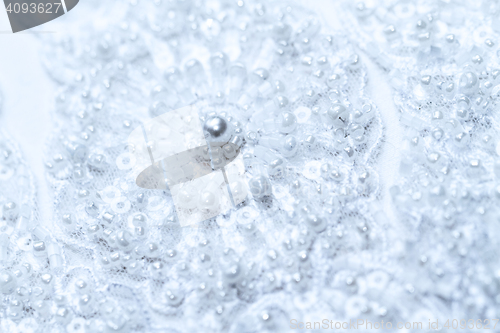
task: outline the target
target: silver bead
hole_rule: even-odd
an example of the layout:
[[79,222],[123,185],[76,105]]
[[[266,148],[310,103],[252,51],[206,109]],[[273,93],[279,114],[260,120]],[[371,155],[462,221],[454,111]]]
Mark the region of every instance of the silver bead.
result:
[[228,125],[227,121],[223,118],[218,116],[214,116],[214,117],[209,118],[205,121],[204,126],[204,131],[208,134],[210,139],[219,139],[223,138],[228,131]]

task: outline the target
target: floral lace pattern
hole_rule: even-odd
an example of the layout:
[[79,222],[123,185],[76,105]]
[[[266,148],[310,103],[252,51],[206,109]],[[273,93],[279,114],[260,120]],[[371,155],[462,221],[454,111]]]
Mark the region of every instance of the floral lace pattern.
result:
[[[76,22],[80,32],[71,37],[43,36],[47,49],[43,65],[60,86],[54,109],[55,128],[47,149],[46,174],[55,198],[50,232],[39,225],[33,180],[14,142],[0,131],[0,310],[0,329],[11,332],[288,332],[296,322],[362,320],[366,322],[427,322],[439,319],[441,329],[449,318],[498,318],[499,270],[497,257],[500,151],[497,107],[500,88],[498,2],[481,3],[420,1],[342,2],[338,4],[348,35],[327,33],[316,16],[294,3],[275,1],[134,1],[94,3],[93,22]],[[149,189],[138,186],[135,154],[140,148],[128,139],[135,129],[142,128],[150,156],[162,149],[162,143],[149,135],[148,121],[169,113],[180,128],[189,127],[194,119],[178,110],[195,110],[207,141],[223,142],[221,148],[212,148],[206,153],[213,168],[223,159],[241,154],[244,165],[244,184],[225,179],[238,205],[196,225],[183,226],[180,214],[219,211],[224,184],[215,184],[195,192],[188,182],[180,188],[176,202],[169,187]],[[384,141],[384,130],[379,110],[365,94],[366,70],[349,37],[388,73],[405,135],[396,185],[389,190],[398,220],[391,224],[380,207],[381,185],[377,170],[377,158]]]
[[[384,234],[367,207],[378,195],[378,177],[373,165],[383,131],[377,109],[363,94],[366,76],[359,58],[343,35],[324,35],[316,18],[297,6],[280,3],[222,2],[212,9],[208,4],[190,7],[182,2],[164,3],[130,3],[122,21],[111,22],[102,30],[89,30],[71,41],[65,40],[49,46],[68,62],[62,71],[49,70],[64,85],[57,102],[58,131],[52,140],[47,169],[56,197],[54,229],[57,238],[66,244],[66,275],[60,279],[66,293],[73,290],[65,307],[74,315],[65,325],[84,319],[93,328],[116,327],[124,331],[160,328],[189,332],[200,328],[212,331],[287,330],[291,313],[309,313],[314,309],[329,308],[331,300],[324,296],[336,279],[348,279],[347,288],[353,283],[347,271],[333,272],[341,267],[334,262],[359,255],[366,247],[380,252],[385,249]],[[215,121],[223,124],[225,140],[237,143],[244,158],[249,189],[245,201],[227,213],[205,221],[195,228],[180,227],[171,198],[166,191],[139,189],[131,169],[135,162],[129,152],[127,137],[141,122],[187,105],[195,105],[207,132]],[[358,311],[357,296],[347,293],[349,304],[343,311],[349,316]],[[205,192],[190,194],[189,201],[199,205]],[[106,310],[92,315],[87,314],[101,304],[106,304]],[[85,293],[78,292],[79,283],[85,283]],[[296,299],[290,305],[277,300]]]
[[375,61],[388,70],[396,104],[400,109],[400,123],[405,127],[406,137],[403,146],[398,184],[389,190],[407,234],[404,240],[409,252],[415,256],[414,260],[404,259],[405,272],[400,279],[401,286],[407,283],[412,296],[423,300],[411,302],[412,306],[422,312],[433,312],[432,318],[492,318],[498,316],[497,308],[499,287],[498,263],[494,257],[498,244],[499,156],[498,92],[500,87],[498,79],[498,9],[498,2],[432,2],[385,1],[377,5],[367,2],[352,3],[346,1],[347,20],[360,28],[352,30],[360,44]]

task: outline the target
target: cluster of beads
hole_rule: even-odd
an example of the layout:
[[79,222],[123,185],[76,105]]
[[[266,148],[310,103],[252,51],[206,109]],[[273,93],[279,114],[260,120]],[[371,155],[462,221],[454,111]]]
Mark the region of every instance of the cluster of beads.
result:
[[[57,134],[52,138],[46,168],[55,196],[54,234],[72,250],[66,250],[65,278],[60,288],[68,300],[69,331],[74,322],[82,327],[124,332],[158,327],[183,332],[203,330],[244,332],[244,326],[255,320],[259,331],[286,329],[292,315],[306,315],[320,303],[345,317],[367,311],[357,293],[360,277],[381,265],[379,255],[359,277],[347,262],[359,262],[355,257],[367,248],[378,254],[387,247],[381,225],[367,208],[379,193],[378,178],[372,166],[383,130],[377,108],[364,96],[365,72],[359,57],[342,35],[323,35],[319,22],[300,7],[277,3],[256,3],[252,1],[225,1],[190,4],[186,1],[130,1],[119,21],[106,16],[105,34],[97,28],[85,29],[71,40],[55,41],[49,49],[64,61],[46,60],[50,74],[64,85],[56,104]],[[246,171],[246,183],[232,186],[232,195],[245,199],[236,207],[195,227],[180,227],[170,195],[166,191],[138,188],[133,168],[137,161],[126,142],[132,130],[149,119],[187,105],[196,105],[207,141],[233,143],[211,151],[212,163],[242,153]],[[186,209],[212,210],[219,204],[216,187],[209,186],[200,193],[185,192],[183,203]],[[337,292],[348,301],[345,305],[332,296]],[[383,271],[373,278],[379,284],[379,277],[390,279]],[[147,144],[153,151],[159,148],[153,139]],[[101,13],[114,6],[101,3]],[[295,299],[291,302],[269,301]]]
[[395,93],[395,101],[401,112],[400,123],[405,129],[405,139],[401,146],[401,161],[397,185],[390,189],[393,203],[399,212],[399,219],[409,235],[402,239],[408,251],[405,259],[394,258],[394,264],[405,268],[398,278],[401,285],[406,283],[412,287],[408,291],[420,299],[401,307],[413,312],[417,308],[424,312],[434,312],[436,317],[454,318],[460,315],[470,318],[499,317],[498,306],[500,287],[499,264],[493,253],[498,251],[499,220],[500,132],[498,111],[500,83],[498,4],[494,2],[472,3],[387,1],[373,7],[365,3],[347,3],[354,23],[360,28],[364,47],[371,56],[385,68],[391,69],[390,77]]
[[59,295],[55,289],[55,285],[61,280],[57,277],[63,269],[64,259],[62,248],[46,229],[40,225],[36,202],[36,198],[33,177],[30,172],[20,153],[19,149],[4,132],[0,130],[0,310],[0,330],[8,332],[34,332],[45,324],[54,324],[65,321],[66,308],[58,300]]

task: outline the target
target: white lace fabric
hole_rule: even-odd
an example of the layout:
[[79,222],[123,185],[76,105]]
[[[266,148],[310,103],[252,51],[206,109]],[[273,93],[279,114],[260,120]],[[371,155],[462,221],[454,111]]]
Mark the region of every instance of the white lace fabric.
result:
[[415,261],[406,259],[401,263],[406,267],[400,284],[408,283],[415,297],[426,295],[427,304],[413,302],[415,308],[423,313],[434,312],[433,318],[453,319],[463,317],[483,320],[497,316],[498,286],[498,265],[491,255],[498,247],[499,152],[498,86],[498,2],[432,2],[385,1],[380,3],[362,2],[357,3],[345,2],[346,21],[360,28],[351,30],[353,36],[373,59],[388,70],[396,104],[400,110],[400,122],[407,130],[398,184],[390,189],[393,201],[398,210],[401,223],[407,226],[406,245],[415,256]]
[[[266,330],[287,330],[290,313],[307,314],[327,306],[328,300],[322,298],[336,257],[350,257],[366,246],[382,252],[384,236],[367,207],[378,195],[378,180],[373,165],[382,132],[378,111],[363,94],[366,79],[364,69],[344,36],[322,34],[317,20],[294,5],[281,3],[257,4],[220,3],[215,9],[206,4],[190,9],[180,2],[159,5],[150,3],[131,5],[125,22],[111,20],[103,30],[91,29],[69,41],[54,45],[69,62],[56,79],[65,83],[57,107],[58,130],[50,146],[49,174],[56,198],[54,230],[56,237],[66,245],[66,276],[61,283],[69,290],[82,273],[93,287],[97,304],[117,299],[109,290],[114,285],[131,299],[119,303],[110,316],[102,311],[89,318],[77,305],[74,318],[81,316],[93,327],[117,326],[124,330],[174,329],[183,332],[201,329],[219,331]],[[197,106],[202,121],[217,115],[229,122],[245,141],[240,152],[247,161],[248,181],[259,181],[267,195],[250,193],[243,204],[194,228],[180,228],[170,196],[165,191],[140,189],[122,156],[128,152],[127,135],[144,120],[190,104]],[[292,119],[291,131],[272,124],[263,126],[263,122],[283,114]],[[301,305],[302,296],[317,299],[306,308]],[[293,307],[277,302],[279,298],[296,299]],[[273,160],[280,160],[286,166],[280,170],[273,169]],[[292,142],[291,151],[280,145],[285,140]],[[369,229],[376,242],[362,236]],[[168,22],[160,21],[164,14],[175,18]],[[141,224],[144,234],[137,234],[136,222]],[[271,314],[259,319],[259,311]],[[122,246],[124,236],[131,245]],[[128,315],[115,318],[117,311]]]
[[[47,148],[47,177],[54,195],[53,219],[50,231],[36,227],[38,218],[32,178],[10,140],[0,138],[9,161],[2,164],[0,200],[2,207],[2,232],[10,237],[6,260],[0,264],[2,308],[0,327],[8,332],[290,332],[292,321],[332,321],[413,322],[460,318],[498,318],[498,264],[495,255],[498,244],[498,130],[496,108],[499,83],[495,6],[460,3],[385,1],[376,5],[344,2],[339,5],[349,31],[330,35],[313,14],[291,2],[215,1],[129,1],[88,2],[94,16],[92,22],[77,22],[80,31],[69,38],[48,37],[44,64],[60,88],[54,107],[54,131]],[[132,131],[152,118],[188,105],[195,106],[207,133],[214,133],[213,120],[223,124],[225,141],[238,143],[245,164],[248,189],[229,183],[229,188],[247,197],[233,208],[195,226],[181,227],[176,209],[188,214],[197,209],[213,210],[214,202],[202,199],[219,195],[221,188],[208,188],[198,193],[186,192],[181,207],[175,207],[169,190],[149,190],[137,186],[133,154],[128,139]],[[351,43],[356,43],[388,72],[406,133],[397,185],[389,190],[399,218],[392,224],[380,208],[381,186],[376,161],[384,141],[384,129],[378,109],[365,94],[366,70]],[[27,229],[17,230],[21,217],[9,212],[9,202],[32,208]],[[18,277],[18,271],[29,267],[28,274]],[[148,144],[151,150],[158,149],[153,139]]]
[[0,329],[11,332],[38,327],[35,319],[29,318],[17,323],[6,319],[7,316],[19,320],[24,318],[23,303],[29,300],[33,308],[37,307],[41,308],[44,304],[39,302],[47,295],[46,282],[50,283],[53,275],[47,256],[47,249],[53,241],[50,237],[40,244],[41,239],[34,235],[42,235],[46,230],[39,225],[39,215],[37,206],[35,186],[33,177],[17,145],[4,130],[0,128],[0,149],[1,153],[0,172],[0,200],[2,215],[0,222],[0,290],[2,294],[2,316]]

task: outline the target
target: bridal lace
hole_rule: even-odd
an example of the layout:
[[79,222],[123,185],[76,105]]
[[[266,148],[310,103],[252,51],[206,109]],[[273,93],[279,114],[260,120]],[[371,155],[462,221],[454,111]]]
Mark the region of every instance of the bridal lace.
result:
[[[33,181],[14,144],[0,133],[1,166],[0,173],[1,234],[0,255],[1,329],[11,332],[290,332],[290,321],[323,321],[422,322],[458,318],[498,318],[500,278],[498,263],[499,137],[496,111],[500,80],[496,2],[478,3],[421,1],[339,2],[347,34],[329,33],[314,14],[291,2],[133,0],[92,2],[92,22],[79,21],[76,35],[43,37],[46,44],[44,64],[52,78],[60,84],[53,113],[54,130],[47,147],[46,173],[55,199],[50,231],[38,225]],[[134,171],[136,146],[130,143],[130,134],[152,119],[193,106],[208,137],[216,137],[236,145],[245,165],[245,184],[230,183],[228,188],[243,201],[234,207],[196,225],[182,226],[180,214],[216,210],[222,196],[223,186],[210,186],[196,194],[183,187],[181,206],[176,207],[170,190],[140,188]],[[353,41],[388,73],[405,135],[396,185],[389,190],[398,219],[391,222],[380,208],[381,187],[376,165],[385,136],[379,110],[365,94],[366,71]],[[223,158],[236,152],[224,149],[211,151],[212,158]],[[188,116],[176,119],[181,128],[194,121]],[[146,144],[153,152],[160,145],[153,139]]]
[[[55,276],[62,268],[63,260],[60,247],[56,241],[44,227],[40,225],[40,219],[37,207],[35,186],[33,177],[18,147],[2,127],[0,133],[0,205],[1,209],[0,228],[0,286],[2,314],[0,329],[6,332],[33,332],[43,325],[43,319],[50,311],[50,305],[44,300],[52,295],[52,290],[54,286]],[[31,313],[36,310],[40,319],[35,319]]]
[[[131,3],[117,22],[109,22],[102,30],[86,29],[79,36],[50,45],[65,62],[63,70],[52,68],[54,63],[47,59],[49,70],[63,85],[56,107],[57,133],[51,141],[47,170],[55,195],[54,233],[65,245],[65,274],[59,277],[68,301],[63,305],[71,314],[62,324],[71,326],[84,320],[92,330],[102,328],[120,331],[157,329],[185,332],[197,330],[242,332],[286,330],[290,318],[328,309],[334,284],[346,290],[346,316],[354,316],[364,308],[358,296],[347,291],[355,287],[355,277],[343,262],[355,261],[359,265],[380,266],[378,259],[369,263],[358,257],[366,248],[376,253],[386,248],[385,235],[367,208],[378,194],[377,172],[372,168],[383,129],[377,109],[363,94],[366,77],[361,61],[344,36],[322,34],[319,21],[299,7],[280,3],[223,2],[215,9],[202,2],[193,7],[178,3]],[[195,227],[180,227],[170,194],[160,190],[144,190],[137,186],[127,139],[133,129],[146,120],[187,105],[196,105],[202,125],[215,118],[228,125],[227,141],[231,138],[240,143],[250,187],[245,202]]]
[[400,306],[400,311],[414,312],[416,318],[486,318],[498,315],[499,288],[498,261],[499,209],[500,189],[498,181],[500,174],[499,116],[497,111],[499,100],[499,40],[500,27],[498,17],[500,5],[497,1],[462,2],[408,1],[385,1],[377,3],[368,2],[345,2],[346,22],[359,28],[351,30],[353,38],[360,41],[360,45],[375,61],[388,70],[396,104],[399,109],[400,124],[405,127],[406,137],[400,148],[401,154],[398,184],[390,189],[392,199],[399,212],[399,218],[406,230],[403,240],[407,258],[397,263],[404,268],[404,272],[396,281],[405,286],[412,301]]

